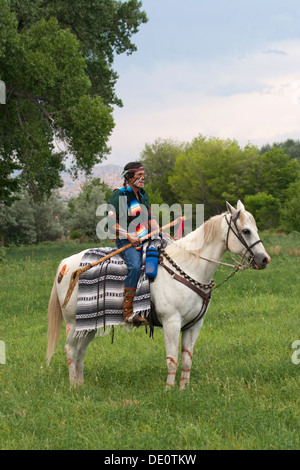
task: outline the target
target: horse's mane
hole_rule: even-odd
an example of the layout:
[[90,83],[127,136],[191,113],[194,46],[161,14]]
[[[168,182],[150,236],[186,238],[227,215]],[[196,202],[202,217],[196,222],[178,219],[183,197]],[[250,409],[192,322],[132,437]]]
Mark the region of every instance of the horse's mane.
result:
[[165,250],[174,260],[180,261],[184,261],[188,259],[192,253],[196,258],[200,256],[201,252],[206,244],[215,239],[220,230],[222,219],[224,214],[220,214],[212,217],[203,224],[198,228],[183,238],[168,244]]

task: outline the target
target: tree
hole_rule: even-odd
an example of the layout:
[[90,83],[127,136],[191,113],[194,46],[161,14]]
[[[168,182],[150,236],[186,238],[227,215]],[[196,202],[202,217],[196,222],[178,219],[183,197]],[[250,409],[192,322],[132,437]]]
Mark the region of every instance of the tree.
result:
[[34,215],[34,211],[28,195],[25,191],[22,195],[22,200],[19,199],[13,202],[9,207],[0,204],[0,238],[3,239],[6,245],[15,244],[15,245],[24,244],[31,244],[36,243],[37,239],[36,232]]
[[31,244],[46,241],[54,241],[61,237],[65,232],[64,223],[66,216],[66,209],[58,194],[52,194],[50,198],[42,202],[32,204],[32,200],[27,191],[22,191],[20,198],[16,200],[9,206],[0,205],[0,237],[3,238],[6,245],[15,244]]
[[112,68],[114,54],[131,54],[138,49],[131,41],[132,36],[138,32],[140,25],[148,21],[146,13],[141,10],[142,2],[138,0],[121,1],[117,0],[95,0],[87,2],[80,0],[10,0],[12,9],[16,14],[18,22],[18,32],[20,33],[29,28],[42,19],[48,20],[52,17],[57,19],[60,29],[68,29],[80,42],[82,52],[87,61],[87,72],[92,84],[92,94],[101,96],[106,105],[114,104],[122,105],[121,101],[115,94],[114,89],[118,76]]
[[96,228],[99,221],[96,217],[96,213],[98,206],[107,202],[112,192],[112,190],[103,182],[101,182],[99,178],[95,178],[90,181],[85,182],[78,197],[69,201],[68,206],[70,211],[67,223],[67,226],[70,232],[75,231],[79,233],[80,235],[88,237],[92,241],[99,242],[96,232]]
[[158,139],[152,144],[146,144],[144,149],[141,154],[140,158],[146,173],[146,189],[150,196],[152,194],[151,201],[153,203],[159,204],[163,203],[171,205],[177,202],[177,192],[172,189],[169,183],[169,178],[173,173],[176,160],[178,156],[185,149],[185,144],[176,142],[170,139],[163,140]]
[[[245,197],[262,193],[272,196],[272,204],[276,204],[275,200],[282,204],[285,200],[285,193],[290,184],[299,177],[300,167],[296,159],[291,159],[283,149],[273,148],[269,151],[261,154],[258,149],[250,144],[243,148],[235,141],[199,136],[193,140],[177,158],[175,163],[173,175],[169,179],[172,190],[177,192],[180,203],[204,204],[206,217],[222,212],[224,208],[225,201],[235,204],[238,199],[244,200]],[[278,211],[276,216],[271,220],[278,220]],[[267,204],[270,204],[270,197]],[[257,200],[261,200],[261,195]]]
[[260,151],[261,154],[268,152],[272,150],[272,148],[276,148],[283,149],[288,156],[292,159],[296,158],[300,165],[300,141],[296,141],[292,139],[287,139],[286,141],[277,143],[273,143],[272,145],[268,144],[263,146]]
[[0,207],[2,203],[3,204],[8,205],[16,198],[15,194],[19,191],[20,187],[20,178],[12,176],[14,172],[20,168],[12,159],[5,160],[0,152]]
[[49,199],[41,203],[33,204],[36,235],[36,242],[38,243],[46,241],[56,241],[66,234],[65,222],[67,215],[67,208],[60,198],[59,193],[53,192]]
[[278,227],[280,220],[280,201],[276,198],[266,192],[259,192],[258,194],[245,196],[244,202],[246,207],[249,212],[251,212],[255,219],[258,227],[261,230],[269,229],[273,227]]
[[[16,164],[20,171],[19,177],[24,187],[28,188],[34,201],[50,196],[52,189],[62,185],[59,173],[64,169],[67,156],[72,155],[73,159],[70,170],[76,177],[78,169],[89,173],[95,164],[101,162],[109,152],[107,142],[113,128],[112,105],[122,105],[114,91],[117,75],[112,68],[114,54],[126,53],[130,54],[136,49],[130,38],[147,19],[139,1],[95,0],[88,2],[77,0],[0,0],[0,79],[5,82],[7,92],[6,105],[0,105],[0,155],[8,170],[14,170]],[[10,182],[11,175],[3,176],[0,182],[5,193],[0,200],[5,201],[16,185]],[[59,150],[55,142],[64,141],[65,149]]]
[[252,175],[254,187],[254,194],[261,191],[266,192],[274,197],[279,199],[281,203],[284,201],[286,191],[290,184],[296,181],[299,175],[300,170],[300,166],[297,159],[290,159],[289,155],[286,154],[284,149],[273,147],[271,150],[262,154],[258,154],[252,166]]
[[251,193],[251,188],[252,184],[249,170],[254,160],[257,153],[257,149],[250,145],[242,149],[236,141],[225,140],[214,138],[209,139],[201,135],[192,141],[176,160],[173,175],[168,179],[174,193],[175,191],[180,202],[181,203],[205,204],[205,218],[223,212],[225,207],[225,201],[235,204],[238,199],[242,199],[245,194]]
[[288,232],[295,231],[300,232],[300,213],[299,209],[300,205],[300,177],[298,180],[292,183],[289,187],[286,192],[285,198],[285,202],[281,210],[281,220],[282,228]]

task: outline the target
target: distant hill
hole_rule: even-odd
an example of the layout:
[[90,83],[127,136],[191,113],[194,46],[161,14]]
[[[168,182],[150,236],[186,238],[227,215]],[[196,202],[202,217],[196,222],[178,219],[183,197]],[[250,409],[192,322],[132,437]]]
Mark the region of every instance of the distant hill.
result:
[[[94,178],[100,178],[104,182],[110,186],[111,188],[115,188],[123,184],[123,180],[121,174],[123,170],[123,167],[115,165],[108,164],[106,165],[98,165],[94,167],[91,177]],[[64,186],[59,190],[59,192],[63,200],[66,201],[73,197],[77,197],[80,192],[81,187],[87,178],[83,173],[79,175],[78,179],[74,180],[72,178],[67,172],[62,172],[61,176],[64,182]]]

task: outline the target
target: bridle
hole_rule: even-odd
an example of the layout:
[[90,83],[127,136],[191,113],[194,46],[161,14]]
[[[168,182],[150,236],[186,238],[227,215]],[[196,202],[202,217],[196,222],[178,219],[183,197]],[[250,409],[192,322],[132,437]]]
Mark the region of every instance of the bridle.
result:
[[249,246],[245,239],[244,238],[241,231],[237,226],[237,221],[239,217],[240,213],[240,211],[238,211],[238,212],[230,217],[230,221],[228,221],[227,214],[225,215],[225,219],[228,225],[228,229],[226,239],[226,249],[229,250],[228,244],[229,234],[231,230],[234,234],[246,249],[245,253],[244,253],[243,258],[243,260],[248,252],[249,252],[251,257],[249,262],[252,264],[254,263],[254,253],[252,249],[253,247],[262,242],[260,239],[255,242]]

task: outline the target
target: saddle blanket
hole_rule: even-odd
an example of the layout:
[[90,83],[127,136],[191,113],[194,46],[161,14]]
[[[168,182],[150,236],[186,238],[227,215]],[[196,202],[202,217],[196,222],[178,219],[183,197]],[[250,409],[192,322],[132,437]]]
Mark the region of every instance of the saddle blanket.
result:
[[[123,305],[124,283],[127,273],[127,267],[120,253],[105,261],[84,272],[80,277],[78,283],[78,290],[75,334],[79,337],[93,330],[97,330],[100,336],[108,333],[112,326],[121,326],[131,330],[132,325],[124,322],[123,315]],[[143,260],[141,273],[133,303],[133,312],[140,315],[144,318],[148,316],[151,308],[150,299],[150,284],[149,280],[145,275],[145,263],[146,249],[149,243],[148,241],[143,247]],[[83,267],[88,264],[94,262],[116,250],[117,249],[106,247],[92,248],[84,254],[79,267]],[[156,240],[151,240],[151,245],[161,244],[162,240],[159,238],[156,244]]]

